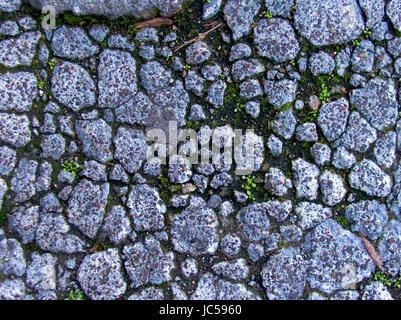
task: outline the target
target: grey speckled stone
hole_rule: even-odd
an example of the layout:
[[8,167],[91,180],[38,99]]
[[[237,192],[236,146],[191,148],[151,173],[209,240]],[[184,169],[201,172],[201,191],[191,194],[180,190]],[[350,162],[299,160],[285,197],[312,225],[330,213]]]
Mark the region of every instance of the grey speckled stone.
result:
[[174,249],[179,252],[184,253],[191,253],[192,255],[207,254],[205,253],[212,254],[217,250],[218,244],[217,230],[218,224],[217,217],[212,209],[208,208],[203,200],[197,197],[192,197],[190,201],[190,206],[181,213],[171,218],[171,232]]
[[[63,0],[55,2],[52,0],[30,0],[28,1],[34,8],[39,9],[47,5],[53,5],[58,13],[69,11],[77,12],[77,8],[79,8],[79,14],[84,15],[102,15],[111,18],[127,15],[131,15],[137,18],[149,19],[155,17],[158,13],[162,16],[171,16],[179,11],[184,0],[170,0],[154,1],[140,0],[134,3],[126,0],[113,0],[113,2],[104,2],[100,3],[96,0],[82,0],[78,1],[74,0]],[[13,0],[11,1],[15,2],[18,0]]]
[[318,166],[322,166],[326,164],[330,161],[331,155],[331,150],[329,146],[325,144],[317,143],[315,143],[310,149],[311,154],[315,162]]
[[83,260],[78,270],[77,279],[86,295],[88,295],[91,299],[100,300],[104,300],[117,299],[123,295],[127,286],[124,280],[121,270],[121,261],[117,249],[107,249],[109,250],[87,255]]
[[345,132],[342,136],[340,141],[342,145],[351,150],[359,152],[363,152],[367,151],[371,144],[375,142],[377,138],[377,134],[375,129],[356,111],[353,111],[349,116],[347,128]]
[[85,252],[85,243],[76,236],[70,233],[70,227],[65,220],[64,216],[56,213],[41,213],[40,220],[36,233],[36,242],[41,249],[47,251],[58,253],[61,252],[69,254],[77,252]]
[[295,25],[301,35],[317,46],[322,46],[332,44],[339,44],[348,42],[358,37],[365,27],[361,11],[356,0],[341,0],[337,1],[325,0],[299,0],[296,2]]
[[84,31],[84,30],[78,27],[69,27],[64,25],[55,30],[52,38],[51,47],[55,55],[60,57],[72,59],[82,60],[94,55],[98,53],[99,49],[98,46],[92,44],[90,40]]
[[319,180],[320,189],[323,195],[323,202],[329,206],[333,206],[341,202],[346,194],[346,190],[344,186],[344,182],[340,175],[333,172],[329,170],[326,170],[321,173]]
[[375,269],[375,265],[369,256],[361,239],[349,231],[342,229],[340,225],[332,219],[329,219],[319,225],[311,232],[306,237],[304,244],[304,249],[311,258],[307,273],[307,279],[309,284],[312,289],[317,289],[326,293],[331,293],[337,290],[353,288],[351,287],[366,278],[368,278]]
[[232,258],[236,256],[239,252],[241,248],[241,241],[239,237],[235,235],[231,234],[228,234],[222,238],[220,243],[220,247],[223,252],[227,257]]
[[205,20],[209,19],[217,14],[223,1],[221,0],[208,0],[210,1],[206,1],[203,5],[203,10],[202,19]]
[[95,103],[95,84],[87,71],[80,66],[76,64],[65,61],[57,64],[53,70],[51,91],[54,97],[61,103],[72,109],[74,111],[78,111],[83,108],[91,106]]
[[348,205],[345,211],[345,215],[352,223],[352,230],[355,232],[361,232],[367,237],[373,240],[375,240],[381,235],[386,224],[387,224],[388,218],[387,210],[385,205],[379,203],[375,200],[371,201],[361,201],[357,203]]
[[208,91],[207,98],[206,98],[208,102],[217,107],[223,105],[224,101],[224,94],[227,87],[226,82],[222,80],[218,80],[214,82],[213,82],[209,88]]
[[263,141],[262,137],[257,135],[252,132],[246,132],[242,137],[239,142],[239,143],[234,146],[234,153],[236,156],[235,163],[236,161],[236,174],[249,174],[260,169],[264,160],[264,148]]
[[401,8],[401,1],[399,0],[393,0],[389,2],[386,7],[386,12],[389,17],[391,20],[395,28],[399,30],[397,31],[401,31],[401,18],[400,14]]
[[105,207],[107,202],[109,191],[109,184],[107,183],[100,185],[96,185],[85,179],[83,179],[77,184],[72,192],[68,202],[67,214],[69,223],[77,227],[82,233],[91,238],[95,237],[97,232],[101,225],[105,212]]
[[102,229],[107,235],[109,239],[112,243],[117,245],[123,241],[129,235],[132,230],[130,224],[130,220],[129,220],[123,207],[121,206],[113,206],[110,212],[106,215]]
[[136,61],[129,53],[121,51],[106,49],[99,56],[98,75],[99,81],[98,85],[99,91],[99,106],[102,108],[114,108],[118,107],[132,99],[137,90],[136,65]]
[[45,135],[43,136],[41,145],[42,153],[43,157],[55,160],[60,159],[60,158],[63,154],[65,151],[65,140],[62,135],[58,134],[54,134],[50,135]]
[[23,250],[20,244],[17,240],[13,239],[8,239],[2,238],[0,241],[0,270],[4,276],[15,276],[20,277],[24,275],[26,268],[26,263]]
[[384,269],[388,272],[393,276],[398,275],[401,264],[401,223],[393,218],[385,228],[381,240],[379,240],[379,252],[381,256]]
[[211,52],[206,42],[202,41],[197,41],[187,47],[186,52],[186,62],[189,64],[193,64],[195,65],[200,64],[209,59]]
[[242,258],[228,262],[222,262],[215,264],[212,268],[213,272],[218,275],[228,279],[235,280],[243,280],[247,278],[248,277],[249,269],[245,259]]
[[317,121],[325,136],[329,141],[337,140],[345,130],[347,123],[348,116],[349,112],[349,105],[347,100],[343,98],[338,100],[324,105],[320,108],[318,117]]
[[191,178],[192,174],[191,165],[187,158],[185,158],[179,155],[176,155],[170,159],[168,167],[168,177],[171,183],[179,183],[181,184],[187,182]]
[[191,91],[198,96],[202,96],[205,84],[205,79],[197,74],[197,72],[190,70],[185,78],[185,89]]
[[316,124],[312,122],[309,122],[301,124],[296,128],[295,135],[295,136],[298,141],[313,142],[318,140],[318,135],[317,131]]
[[15,73],[5,73],[0,75],[0,110],[30,111],[33,102],[37,96],[38,92],[37,84],[37,80],[34,74],[26,72],[19,72]]
[[373,68],[375,55],[375,51],[374,44],[369,40],[362,40],[353,52],[351,60],[352,64],[352,71],[361,73],[364,72],[371,72]]
[[14,279],[10,280],[6,280],[0,283],[0,298],[3,300],[31,300],[32,298],[27,295],[26,294],[26,288],[23,281],[19,279]]
[[0,63],[6,67],[30,66],[35,55],[36,51],[36,47],[39,40],[41,36],[41,32],[28,32],[21,35],[16,38],[7,39],[0,42]]
[[273,120],[272,125],[272,129],[277,135],[282,136],[285,140],[291,139],[294,133],[296,127],[297,121],[293,113],[293,112],[292,108],[290,108],[284,111],[280,111],[275,119]]
[[304,198],[308,200],[315,200],[317,197],[319,185],[318,179],[319,177],[319,169],[315,165],[308,162],[300,158],[296,160],[292,161],[292,168],[294,172],[296,193],[297,198]]
[[396,133],[393,131],[389,131],[377,140],[374,147],[374,153],[377,163],[385,168],[390,168],[394,162],[396,158]]
[[0,10],[3,11],[8,12],[12,12],[17,10],[21,7],[22,3],[22,0],[0,0]]
[[368,28],[372,28],[374,25],[382,20],[385,13],[385,1],[383,0],[359,0],[359,4],[364,12],[366,17],[367,17],[366,26]]
[[255,242],[260,240],[265,239],[269,236],[270,222],[267,216],[268,212],[268,205],[265,203],[257,203],[259,204],[254,204],[244,207],[237,213],[236,218],[238,224],[242,233],[243,237],[247,240]]
[[284,196],[289,188],[292,188],[292,184],[290,179],[288,179],[280,169],[276,168],[269,168],[269,171],[266,173],[265,178],[265,186],[268,191],[274,195],[279,196]]
[[249,57],[252,53],[252,49],[251,48],[248,44],[244,43],[239,43],[232,46],[231,49],[229,57],[229,60],[232,61]]
[[335,68],[335,64],[334,60],[329,54],[324,51],[319,52],[311,55],[310,59],[309,60],[309,67],[313,75],[315,76],[323,74],[331,74]]
[[125,268],[131,281],[131,287],[136,288],[147,283],[158,284],[171,280],[171,272],[175,267],[173,260],[175,255],[171,252],[163,253],[159,243],[154,237],[149,237],[145,239],[144,243],[138,242],[132,245],[128,245],[123,248],[124,262]]
[[240,81],[244,80],[245,78],[250,77],[263,72],[265,71],[265,67],[264,66],[261,62],[256,59],[250,59],[248,60],[239,60],[234,63],[231,70],[234,79]]
[[135,173],[141,166],[144,159],[145,159],[147,146],[146,143],[145,136],[142,131],[123,127],[119,127],[113,141],[116,149],[114,157],[119,160],[122,165],[129,173]]
[[0,146],[0,175],[9,175],[12,171],[15,165],[16,159],[16,151],[6,146],[2,146],[1,148]]
[[75,125],[78,138],[80,139],[83,145],[83,151],[87,157],[92,158],[103,163],[108,161],[112,159],[112,154],[110,150],[111,138],[111,129],[103,119],[99,119],[97,120],[78,120]]
[[26,281],[27,285],[36,291],[47,290],[56,290],[56,264],[57,258],[47,253],[41,255],[36,253],[31,254],[32,262],[28,265],[26,273]]
[[167,210],[165,204],[160,198],[158,191],[144,184],[142,185],[135,185],[132,189],[127,201],[127,205],[130,210],[130,214],[133,220],[134,228],[137,231],[145,231],[162,229],[164,226],[164,214]]
[[30,142],[31,138],[30,123],[26,115],[19,115],[11,113],[0,113],[0,141],[10,144],[15,147],[22,147],[26,145]]
[[0,33],[1,35],[10,36],[14,36],[18,35],[20,31],[17,22],[10,20],[6,20],[0,24]]
[[287,20],[279,18],[267,19],[269,20],[264,19],[260,20],[258,24],[254,29],[254,39],[259,55],[273,60],[277,62],[283,62],[295,58],[299,51],[299,45],[293,29],[291,25]]
[[160,110],[153,103],[146,94],[140,91],[131,99],[126,103],[123,104],[115,109],[115,113],[117,122],[133,124],[139,124],[144,125],[148,127],[152,127],[162,116]]
[[142,290],[138,293],[133,294],[129,296],[127,300],[164,300],[164,294],[162,289],[153,287],[149,287]]
[[365,159],[360,162],[354,166],[349,176],[349,182],[351,187],[365,192],[370,196],[384,197],[388,195],[391,191],[393,183],[391,177],[381,170],[374,162],[370,160]]
[[314,227],[332,216],[331,208],[326,208],[321,205],[310,202],[301,202],[295,207],[295,212],[298,217],[298,224],[303,230],[310,229]]
[[364,287],[363,291],[362,300],[393,300],[393,299],[390,293],[382,282],[378,281],[374,281],[374,282],[369,283]]
[[306,283],[306,276],[307,278],[306,270],[307,264],[300,253],[299,249],[291,247],[288,247],[280,250],[277,254],[270,256],[270,257],[267,263],[263,268],[261,273],[263,285],[266,289],[266,294],[270,300],[294,300],[300,297],[303,293]]
[[29,200],[34,195],[36,191],[35,189],[35,185],[37,162],[33,160],[29,160],[24,158],[19,161],[17,169],[15,170],[12,178],[10,182],[10,189],[16,193],[15,201],[19,202],[23,202]]
[[268,212],[269,216],[274,218],[276,221],[281,222],[285,221],[288,217],[292,211],[292,204],[291,200],[287,200],[282,202],[277,200],[271,200],[264,203],[264,204]]
[[34,240],[37,226],[39,221],[39,206],[27,207],[18,207],[13,211],[11,215],[8,216],[8,226],[12,231],[17,233],[17,234],[21,240],[21,242],[25,244]]
[[356,161],[356,159],[354,155],[344,147],[340,146],[335,152],[333,156],[333,160],[332,162],[333,166],[339,169],[350,169]]
[[228,0],[224,8],[224,16],[226,21],[228,25],[231,29],[233,34],[233,38],[235,41],[246,35],[250,34],[251,25],[254,18],[259,10],[261,6],[260,0]]
[[351,92],[351,102],[372,125],[374,127],[379,130],[383,130],[388,127],[394,125],[396,121],[398,112],[398,104],[396,98],[396,89],[393,80],[390,79],[386,80],[376,78],[369,81],[365,87],[361,89],[356,89]]
[[265,0],[265,4],[267,9],[272,15],[276,15],[281,16],[285,18],[290,18],[291,16],[291,12],[293,8],[295,0]]
[[277,109],[281,108],[282,106],[295,100],[295,98],[297,87],[297,82],[290,80],[283,80],[278,82],[270,81],[264,81],[264,90],[268,98],[270,103]]

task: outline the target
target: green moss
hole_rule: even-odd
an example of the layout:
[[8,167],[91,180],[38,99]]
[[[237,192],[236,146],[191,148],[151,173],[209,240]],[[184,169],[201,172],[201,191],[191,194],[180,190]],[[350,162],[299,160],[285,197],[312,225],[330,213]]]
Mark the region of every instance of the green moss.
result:
[[0,210],[0,227],[2,227],[6,225],[7,223],[7,215],[5,211],[4,212],[4,208],[1,212]]
[[72,300],[81,300],[85,299],[85,297],[81,290],[78,288],[74,290],[70,290],[68,294],[69,299]]
[[53,58],[54,59],[50,59],[48,62],[48,66],[50,70],[53,70],[55,65],[56,60]]
[[401,272],[396,276],[392,277],[388,275],[381,271],[377,271],[373,273],[373,277],[369,280],[374,281],[379,281],[383,283],[384,285],[389,287],[391,286],[398,289],[401,288]]
[[82,170],[83,169],[83,165],[80,164],[76,161],[70,161],[66,160],[68,161],[64,161],[61,166],[62,168],[63,169],[72,173],[75,174]]
[[186,123],[185,128],[190,129],[198,130],[200,128],[201,124],[197,121],[191,120],[187,120]]
[[241,183],[241,188],[245,191],[248,196],[250,200],[255,201],[256,199],[254,193],[256,190],[257,186],[255,182],[256,177],[254,176],[242,176],[241,178],[243,181],[242,185]]
[[224,106],[227,107],[232,108],[233,112],[236,113],[242,113],[244,110],[244,101],[240,96],[240,91],[238,85],[234,84],[232,84],[227,87],[224,98]]
[[340,215],[336,216],[335,215],[334,220],[336,220],[343,228],[348,229],[350,228],[350,223],[348,219],[344,216]]
[[159,189],[159,193],[160,197],[166,204],[169,203],[170,199],[172,196],[172,194],[169,188],[169,181],[167,177],[161,176],[160,179],[160,183],[161,187]]
[[262,12],[262,14],[265,18],[270,19],[274,16],[267,10],[266,10]]

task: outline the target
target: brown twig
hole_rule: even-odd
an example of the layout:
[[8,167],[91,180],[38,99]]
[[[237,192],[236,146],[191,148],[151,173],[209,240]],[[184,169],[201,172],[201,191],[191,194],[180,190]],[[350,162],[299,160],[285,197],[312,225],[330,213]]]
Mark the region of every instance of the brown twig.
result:
[[135,24],[135,29],[149,28],[154,27],[158,27],[164,25],[169,25],[173,24],[173,21],[170,19],[161,17],[157,17],[157,18],[152,19],[139,22]]
[[174,53],[178,51],[188,45],[192,43],[197,41],[202,40],[209,34],[218,28],[223,25],[223,23],[219,23],[219,24],[215,26],[209,30],[205,32],[200,34],[194,38],[185,42],[185,43],[177,47],[173,50]]

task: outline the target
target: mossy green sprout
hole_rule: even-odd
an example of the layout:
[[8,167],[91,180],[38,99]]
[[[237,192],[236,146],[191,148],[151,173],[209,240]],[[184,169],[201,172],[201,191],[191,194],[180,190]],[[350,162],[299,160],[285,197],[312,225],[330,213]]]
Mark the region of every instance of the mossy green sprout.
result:
[[371,31],[367,28],[363,31],[364,36],[367,38],[371,35]]
[[243,176],[241,177],[243,181],[243,182],[241,186],[244,191],[245,189],[246,194],[248,195],[249,199],[254,201],[256,199],[253,193],[257,186],[255,182],[255,176]]
[[379,281],[383,283],[385,285],[389,287],[392,286],[397,289],[401,288],[401,271],[397,276],[393,277],[390,277],[383,272],[381,271],[377,271],[373,273],[373,278],[371,278],[375,281]]
[[242,98],[240,97],[239,90],[238,86],[234,85],[230,85],[226,90],[226,93],[224,97],[224,104],[232,106],[234,109],[234,113],[238,113],[242,111],[244,111],[244,102]]
[[326,76],[322,75],[320,76],[316,76],[315,79],[317,83],[318,87],[318,96],[323,105],[330,96],[328,84],[329,78],[329,76]]
[[53,58],[54,59],[50,59],[48,62],[48,65],[51,71],[52,69],[53,71],[55,64],[56,60]]
[[84,296],[82,292],[79,288],[78,288],[74,290],[70,290],[68,296],[70,300],[83,300],[84,298]]
[[69,161],[67,160],[63,162],[61,166],[62,168],[63,169],[72,173],[75,174],[83,169],[83,165],[79,164],[78,162],[74,160],[75,161]]
[[237,102],[235,106],[234,111],[236,113],[240,112],[244,110],[244,105],[242,103],[238,102]]
[[267,10],[266,10],[262,12],[262,14],[265,18],[270,19],[274,16]]
[[184,67],[184,70],[190,70],[191,69],[191,65],[184,65],[183,69]]
[[38,80],[37,84],[38,88],[43,90],[44,86],[44,81],[42,80]]

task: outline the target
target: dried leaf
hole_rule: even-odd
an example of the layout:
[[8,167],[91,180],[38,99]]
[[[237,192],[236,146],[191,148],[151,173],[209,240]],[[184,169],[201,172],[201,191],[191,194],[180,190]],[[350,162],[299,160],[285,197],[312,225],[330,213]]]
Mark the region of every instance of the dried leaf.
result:
[[362,240],[369,255],[379,270],[387,274],[387,273],[383,268],[381,262],[381,257],[379,253],[378,254],[376,250],[374,247],[360,231],[359,233],[358,233]]
[[147,28],[158,27],[164,25],[172,25],[173,23],[174,22],[170,19],[162,17],[158,17],[152,19],[139,22],[135,24],[135,28],[138,29]]

